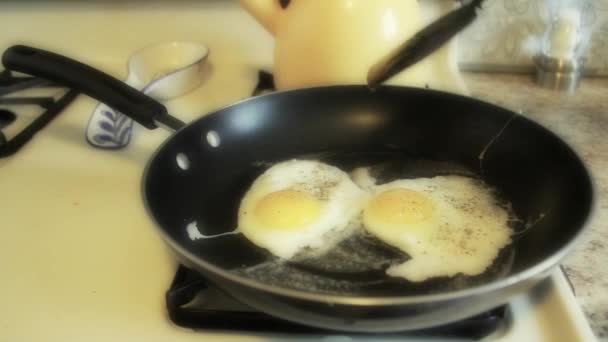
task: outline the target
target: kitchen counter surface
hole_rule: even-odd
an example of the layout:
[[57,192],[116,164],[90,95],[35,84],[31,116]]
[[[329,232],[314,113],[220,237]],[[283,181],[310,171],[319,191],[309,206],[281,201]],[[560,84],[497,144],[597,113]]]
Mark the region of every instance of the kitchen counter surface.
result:
[[556,92],[538,87],[529,75],[465,73],[465,80],[473,96],[518,111],[542,124],[559,135],[575,149],[583,159],[594,178],[596,190],[596,209],[589,223],[589,229],[563,263],[566,273],[574,287],[576,296],[586,314],[595,334],[601,339],[608,339],[608,269],[606,265],[608,258],[608,84],[608,78],[588,78],[583,80],[579,89],[571,95]]

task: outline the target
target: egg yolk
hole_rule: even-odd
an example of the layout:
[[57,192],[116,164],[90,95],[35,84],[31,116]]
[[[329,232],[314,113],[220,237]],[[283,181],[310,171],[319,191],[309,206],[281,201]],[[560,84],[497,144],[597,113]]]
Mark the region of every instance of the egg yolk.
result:
[[270,228],[296,228],[314,221],[320,215],[321,206],[317,199],[305,192],[293,190],[281,190],[269,194],[260,199],[255,208],[255,214],[260,223]]
[[426,220],[432,215],[433,205],[431,201],[424,195],[418,192],[404,188],[398,188],[385,191],[373,197],[364,212],[364,215],[368,215],[373,217],[377,220],[383,222],[396,225],[413,224]]

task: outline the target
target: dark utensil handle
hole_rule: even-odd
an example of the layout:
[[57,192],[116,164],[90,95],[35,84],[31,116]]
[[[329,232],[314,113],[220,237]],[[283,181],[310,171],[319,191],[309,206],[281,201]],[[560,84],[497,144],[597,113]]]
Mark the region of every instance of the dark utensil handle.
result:
[[369,69],[367,77],[367,83],[370,88],[375,88],[387,80],[403,70],[415,64],[441,47],[454,36],[470,24],[477,16],[476,9],[481,7],[483,0],[472,0],[460,8],[449,13],[438,19],[420,31],[396,49],[383,58]]
[[94,98],[123,113],[149,129],[156,129],[160,124],[175,130],[185,125],[184,123],[168,114],[166,108],[161,104],[119,80],[94,68],[64,56],[47,51],[27,46],[18,45],[7,48],[2,57],[2,64],[8,69],[47,79],[78,90],[87,95]]

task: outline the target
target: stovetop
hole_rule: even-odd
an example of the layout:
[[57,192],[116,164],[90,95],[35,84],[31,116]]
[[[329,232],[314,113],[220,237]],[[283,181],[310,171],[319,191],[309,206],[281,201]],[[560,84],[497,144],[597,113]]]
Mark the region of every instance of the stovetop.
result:
[[[540,340],[554,340],[550,336],[589,336],[589,330],[563,275],[557,269],[554,275],[534,290],[513,300],[509,304],[459,322],[433,329],[381,336],[401,340],[412,337],[418,340],[429,337],[434,340],[459,339],[478,339],[488,335],[499,336],[500,341],[519,341],[523,335]],[[233,334],[245,336],[268,333],[272,336],[320,336],[342,334],[284,321],[260,312],[240,303],[212,285],[198,273],[181,266],[175,272],[173,281],[166,293],[165,309],[174,324],[194,331],[202,336],[210,332],[223,333],[229,331]],[[66,107],[78,95],[75,91],[59,87],[43,80],[9,74],[5,71],[0,79],[0,132],[0,157],[12,155],[17,152]],[[253,94],[257,95],[274,90],[272,74],[261,71],[258,76],[258,83]],[[21,91],[31,87],[42,89],[40,97],[36,92],[28,92],[28,96],[21,96]],[[552,334],[545,328],[548,317],[552,323]],[[31,109],[29,114],[21,115],[21,107]]]
[[[97,102],[80,95],[74,102],[13,156],[0,159],[0,203],[3,232],[0,253],[3,257],[2,301],[4,312],[0,341],[55,341],[212,341],[233,342],[284,341],[290,339],[289,335],[183,329],[170,322],[164,301],[159,298],[167,290],[176,271],[175,262],[159,239],[141,204],[139,189],[140,176],[148,157],[167,136],[165,131],[139,132],[129,148],[112,152],[93,149],[85,142],[84,133],[88,118]],[[5,47],[16,42],[37,43],[101,67],[111,75],[125,76],[128,55],[147,44],[166,39],[193,39],[210,47],[213,73],[208,82],[188,96],[168,103],[169,109],[184,121],[190,121],[205,113],[247,96],[255,84],[257,69],[272,66],[272,37],[238,6],[238,1],[201,1],[159,2],[152,6],[141,6],[137,3],[109,2],[103,8],[90,2],[39,2],[40,6],[22,2],[6,2],[0,13],[6,31],[0,40]],[[592,333],[561,272],[555,270],[543,285],[509,302],[506,334],[489,340],[510,341],[593,341]],[[491,93],[500,82],[480,77],[475,84]],[[8,140],[20,125],[19,119],[2,129]],[[510,96],[504,104],[517,107],[520,97]],[[507,91],[520,84],[514,81],[500,88]],[[138,34],[125,34],[125,27],[136,28]],[[298,341],[318,341],[320,338],[298,337]],[[350,341],[342,337],[328,341]]]

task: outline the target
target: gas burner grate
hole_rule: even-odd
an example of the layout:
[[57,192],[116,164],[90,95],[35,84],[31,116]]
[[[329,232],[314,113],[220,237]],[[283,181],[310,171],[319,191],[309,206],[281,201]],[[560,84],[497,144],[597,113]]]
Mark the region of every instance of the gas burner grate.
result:
[[[55,87],[57,86],[44,79],[26,76],[14,76],[9,70],[0,71],[0,158],[8,157],[16,153],[42,129],[49,123],[70,103],[76,98],[78,92],[74,90],[69,90],[57,100],[52,97],[26,96],[20,97],[16,96],[6,97],[8,95],[31,88],[42,87]],[[18,132],[8,140],[2,130],[13,122],[19,114],[1,107],[6,106],[18,106],[21,105],[37,105],[44,111],[28,125]]]
[[[170,319],[178,326],[198,330],[233,331],[280,333],[295,335],[321,335],[342,334],[339,332],[302,325],[279,319],[251,308],[226,294],[211,284],[201,275],[197,272],[180,265],[176,273],[170,288],[166,293],[166,305]],[[480,339],[493,333],[503,326],[506,321],[506,313],[507,309],[505,305],[470,318],[443,326],[403,333],[381,334],[387,337],[422,337],[468,339]],[[350,335],[365,336],[365,334],[359,334],[347,333]]]
[[258,81],[252,93],[252,96],[256,96],[261,95],[265,93],[271,92],[276,90],[274,79],[273,75],[270,73],[262,70],[258,72]]

